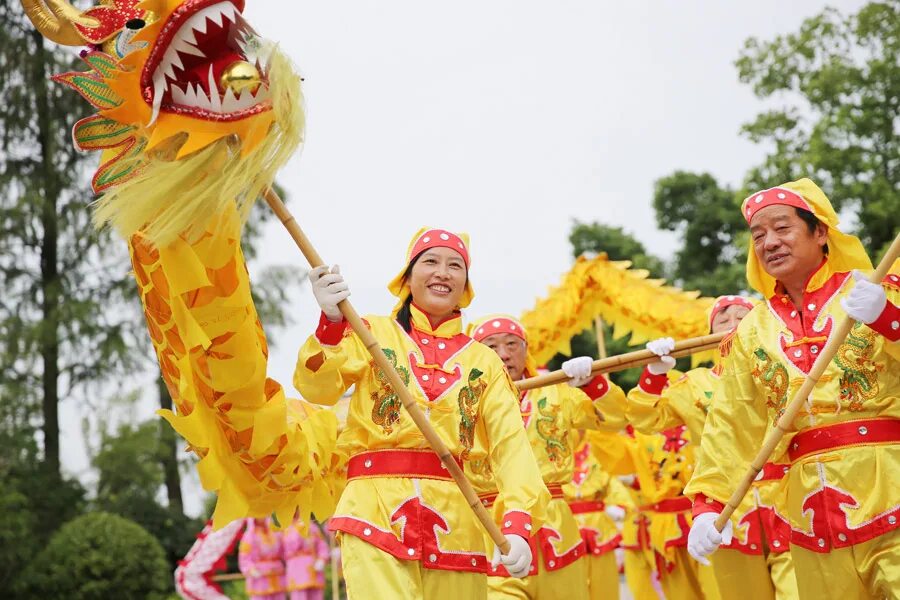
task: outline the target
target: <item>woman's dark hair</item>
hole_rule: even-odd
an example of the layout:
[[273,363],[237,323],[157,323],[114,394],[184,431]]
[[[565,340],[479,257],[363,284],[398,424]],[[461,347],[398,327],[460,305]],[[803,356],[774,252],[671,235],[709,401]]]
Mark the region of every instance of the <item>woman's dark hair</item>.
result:
[[[410,293],[404,301],[402,306],[398,312],[396,318],[397,321],[407,333],[411,333],[411,314],[412,294]],[[409,279],[413,267],[424,252],[423,250],[411,260],[403,275],[403,280],[405,281]]]
[[[797,207],[795,207],[796,214],[806,224],[810,234],[814,234],[817,230],[818,226],[823,224],[811,211]],[[827,242],[823,247],[823,254],[827,256],[829,252]]]

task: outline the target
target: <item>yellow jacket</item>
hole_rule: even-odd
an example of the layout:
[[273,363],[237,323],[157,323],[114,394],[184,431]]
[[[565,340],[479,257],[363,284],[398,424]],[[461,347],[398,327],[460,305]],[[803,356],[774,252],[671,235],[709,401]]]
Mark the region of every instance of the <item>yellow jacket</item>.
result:
[[[638,432],[652,434],[683,425],[687,427],[692,440],[701,440],[708,410],[713,403],[721,401],[720,365],[713,368],[694,368],[672,383],[664,375],[654,375],[645,368],[637,386],[628,393],[627,417]],[[765,470],[765,476],[753,483],[753,492],[746,496],[732,517],[734,537],[729,547],[750,554],[761,554],[764,550],[763,537],[767,540],[772,551],[783,552],[789,549],[790,529],[783,505],[777,503],[783,500],[786,483],[785,465],[769,463]]]
[[[621,389],[601,375],[580,389],[561,384],[527,391],[520,399],[520,415],[533,453],[552,498],[547,507],[546,522],[536,530],[531,544],[540,548],[543,569],[559,570],[586,553],[577,523],[563,497],[562,485],[572,481],[575,465],[576,432],[580,429],[618,429],[623,421],[625,396]],[[473,483],[487,505],[492,505],[497,516],[510,510],[501,497],[494,501],[497,484],[492,463],[472,462],[469,468]],[[506,575],[499,568],[497,574]],[[494,546],[488,542],[489,551]]]
[[[777,462],[790,462],[785,506],[793,529],[792,543],[820,553],[866,541],[897,527],[900,519],[900,489],[892,481],[900,470],[900,346],[866,325],[857,323],[827,368],[792,425],[794,432],[787,435],[775,458]],[[724,362],[722,402],[712,404],[702,442],[702,457],[686,492],[695,496],[695,511],[718,510],[736,488],[768,432],[802,382],[837,321],[845,316],[839,301],[853,285],[848,273],[833,272],[827,260],[809,280],[800,310],[779,288],[767,301],[750,312],[739,325]],[[885,282],[890,306],[896,306],[900,293],[889,277]]]
[[[349,456],[347,484],[329,526],[334,530],[355,536],[401,559],[420,560],[429,568],[486,572],[487,565],[481,527],[457,487],[440,468],[423,437],[355,334],[346,329],[346,322],[330,323],[323,316],[318,331],[301,347],[293,382],[308,401],[332,406],[350,386],[354,386],[346,426],[337,444]],[[506,508],[501,530],[528,538],[530,528],[540,526],[549,497],[522,426],[514,391],[502,363],[493,351],[463,335],[459,314],[433,328],[425,315],[412,305],[412,330],[408,335],[392,317],[368,317],[367,325],[405,381],[416,402],[454,455],[462,462],[491,458],[502,503]],[[403,461],[412,460],[409,470],[396,472],[401,449]]]

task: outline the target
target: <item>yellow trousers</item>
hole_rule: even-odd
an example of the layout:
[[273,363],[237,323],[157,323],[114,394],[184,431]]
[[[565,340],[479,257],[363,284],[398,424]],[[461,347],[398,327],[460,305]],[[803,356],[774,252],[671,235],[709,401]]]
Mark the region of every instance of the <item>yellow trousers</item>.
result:
[[630,550],[626,549],[624,552],[624,570],[627,585],[634,599],[635,600],[659,600],[659,596],[653,586],[653,569],[643,550]]
[[[510,577],[487,577],[487,596],[489,600],[511,599],[522,600],[588,600],[587,565],[584,557],[580,557],[566,567],[553,571],[548,571],[543,568],[539,554],[533,557],[534,564],[540,565],[537,574],[522,579]],[[457,596],[457,600],[468,596]]]
[[773,553],[756,555],[748,555],[733,549],[719,549],[710,556],[715,576],[722,596],[730,600],[797,600],[799,596],[793,565],[790,552]]
[[839,598],[843,600],[883,599],[900,599],[900,530],[894,530],[872,540],[845,548],[833,549],[827,553],[817,553],[792,545],[791,552],[796,574],[800,599]]
[[394,600],[453,600],[486,598],[487,593],[487,577],[481,573],[426,569],[419,561],[402,561],[354,536],[345,534],[340,536],[342,562],[349,600],[389,599]]
[[701,565],[690,556],[685,547],[677,547],[675,551],[675,566],[673,570],[660,576],[660,581],[666,600],[695,600],[699,599],[712,600],[717,600],[721,598],[712,568],[707,566]]
[[598,556],[590,555],[586,557],[588,572],[589,594],[589,600],[619,600],[619,576],[615,553],[611,551]]

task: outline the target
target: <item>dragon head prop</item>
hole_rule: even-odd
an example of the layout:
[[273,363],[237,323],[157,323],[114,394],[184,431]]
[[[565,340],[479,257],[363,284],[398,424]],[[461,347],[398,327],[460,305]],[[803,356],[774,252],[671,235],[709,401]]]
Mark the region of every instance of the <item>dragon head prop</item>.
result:
[[99,225],[110,223],[125,237],[140,231],[147,240],[161,246],[186,233],[202,231],[209,219],[234,200],[244,214],[303,140],[304,122],[300,81],[288,59],[275,47],[260,39],[243,17],[244,0],[104,0],[82,12],[63,0],[21,0],[28,17],[47,39],[63,45],[88,47],[81,53],[89,71],[59,74],[53,78],[78,91],[98,112],[76,123],[72,137],[79,150],[101,152],[101,163],[92,180],[95,193],[102,194],[96,205],[95,222]]

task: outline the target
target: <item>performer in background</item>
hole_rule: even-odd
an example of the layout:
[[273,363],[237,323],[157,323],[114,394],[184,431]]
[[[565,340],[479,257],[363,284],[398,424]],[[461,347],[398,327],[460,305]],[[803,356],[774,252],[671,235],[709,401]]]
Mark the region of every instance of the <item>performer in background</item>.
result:
[[251,600],[285,600],[284,574],[285,570],[282,558],[282,532],[276,530],[270,518],[247,519],[247,526],[239,545],[239,568],[245,578],[247,594]]
[[687,491],[694,499],[695,520],[688,541],[692,554],[702,560],[732,535],[730,522],[720,535],[713,524],[794,391],[799,388],[838,321],[848,315],[857,322],[815,386],[776,455],[778,463],[789,463],[787,509],[792,528],[791,549],[800,598],[839,598],[895,597],[900,586],[900,489],[894,482],[900,469],[900,316],[898,283],[888,275],[883,285],[869,284],[858,270],[869,272],[872,266],[858,238],[839,231],[836,213],[824,193],[807,178],[752,194],[741,205],[752,235],[746,270],[750,285],[765,297],[765,305],[754,310],[740,323],[724,361],[721,402],[713,403],[706,421],[700,462]]
[[[727,598],[754,600],[767,599],[791,600],[797,598],[797,588],[789,551],[790,525],[787,519],[785,502],[787,464],[768,463],[732,519],[735,530],[732,541],[712,558],[712,565],[720,590],[729,590]],[[666,374],[675,364],[675,359],[668,355],[675,348],[672,338],[662,338],[648,343],[646,347],[660,356],[660,360],[645,367],[638,386],[629,392],[627,416],[638,431],[648,434],[683,425],[687,427],[692,440],[700,440],[710,404],[722,401],[720,388],[721,356],[717,354],[713,368],[698,367],[689,371],[674,383],[669,384]],[[709,310],[708,321],[711,333],[732,332],[755,305],[747,298],[735,295],[718,297]],[[731,341],[726,338],[719,350],[726,353]]]
[[474,297],[468,274],[471,262],[467,238],[441,229],[422,229],[412,238],[402,270],[388,286],[399,301],[390,317],[368,316],[366,323],[431,423],[460,463],[490,457],[504,513],[499,524],[511,547],[507,555],[486,556],[480,524],[453,480],[404,409],[399,399],[336,307],[350,292],[337,267],[313,269],[310,274],[314,295],[322,310],[319,327],[300,350],[294,377],[295,386],[309,402],[333,405],[350,386],[355,386],[339,446],[349,457],[346,487],[328,526],[339,535],[348,594],[353,599],[483,598],[486,593],[486,575],[492,558],[515,576],[527,576],[533,559],[527,538],[541,527],[549,497],[522,426],[516,395],[502,362],[495,353],[462,333],[461,311]]
[[308,531],[304,534],[302,521],[294,520],[284,531],[282,537],[282,546],[286,572],[285,581],[285,589],[289,595],[287,600],[320,600],[324,599],[325,571],[330,559],[330,548],[328,542],[317,524],[313,523],[308,526]]
[[[578,357],[565,362],[561,368],[571,379],[568,384],[559,384],[523,392],[519,401],[521,419],[543,478],[552,496],[544,525],[532,530],[531,545],[535,560],[528,578],[514,579],[500,567],[488,573],[489,598],[588,599],[585,546],[577,523],[564,498],[562,486],[572,481],[577,429],[601,429],[618,430],[624,423],[624,392],[601,375],[591,376],[592,358]],[[528,352],[527,333],[520,322],[508,315],[491,315],[475,322],[469,326],[470,335],[496,353],[502,361],[511,379],[515,381],[536,375],[538,370]],[[501,514],[508,509],[497,497],[492,462],[486,461],[468,466],[484,504]]]

